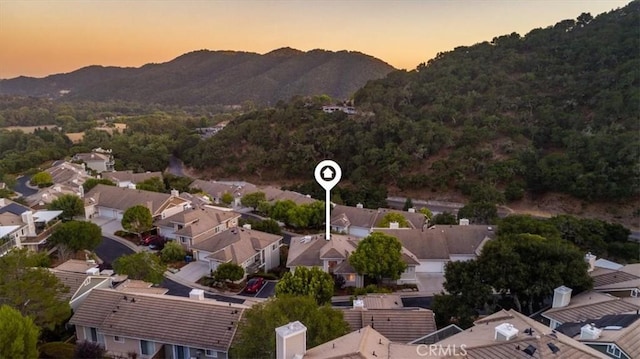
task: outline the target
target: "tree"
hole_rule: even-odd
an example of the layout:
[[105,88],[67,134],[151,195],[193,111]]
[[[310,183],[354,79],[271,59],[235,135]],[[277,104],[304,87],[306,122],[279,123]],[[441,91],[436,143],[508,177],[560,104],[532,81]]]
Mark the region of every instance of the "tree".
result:
[[378,226],[384,228],[389,228],[391,223],[395,222],[398,223],[399,227],[402,228],[407,228],[409,227],[409,223],[408,221],[402,214],[394,212],[390,212],[386,214],[385,214],[379,223]]
[[159,256],[149,252],[140,252],[122,256],[113,261],[113,267],[116,273],[126,275],[131,279],[143,280],[155,284],[159,284],[163,280],[166,269],[166,266],[161,263]]
[[228,263],[223,263],[218,266],[214,272],[213,275],[216,281],[223,282],[230,281],[234,282],[240,280],[244,277],[245,271],[241,266],[231,262],[226,262]]
[[140,234],[151,229],[152,227],[152,216],[150,210],[146,207],[142,205],[137,205],[127,209],[124,213],[121,222],[122,227],[126,230],[130,232]]
[[493,224],[497,222],[498,218],[497,208],[495,204],[490,203],[486,202],[472,202],[461,208],[458,212],[458,219],[467,218],[471,224]]
[[327,305],[319,307],[313,298],[306,296],[280,296],[255,305],[245,311],[243,320],[239,324],[235,340],[231,348],[232,357],[243,358],[275,358],[275,328],[282,326],[294,321],[299,321],[307,327],[307,347],[313,347],[349,333],[349,328],[343,317],[342,312]]
[[221,199],[222,203],[228,206],[232,204],[234,200],[234,196],[230,193],[228,192],[226,192],[222,194]]
[[49,243],[57,246],[62,259],[68,259],[68,254],[83,250],[88,250],[93,251],[100,243],[102,239],[102,235],[101,228],[97,225],[91,222],[77,221],[69,221],[58,225],[48,240]]
[[409,209],[414,207],[413,204],[412,199],[408,197],[405,202],[403,207],[403,211],[408,211]]
[[251,222],[252,227],[256,230],[268,233],[279,235],[283,232],[278,222],[272,219],[266,219],[264,220],[259,221],[252,223]]
[[0,257],[0,297],[4,303],[21,312],[22,316],[30,316],[36,325],[43,328],[52,329],[57,325],[67,320],[71,313],[71,309],[67,301],[63,299],[70,289],[64,286],[55,275],[46,269],[37,266],[43,264],[43,257],[29,253],[27,249],[14,249]]
[[47,171],[43,171],[35,174],[31,177],[30,181],[32,184],[37,186],[41,188],[51,186],[53,183],[53,179],[50,173],[46,172]]
[[449,212],[446,211],[441,213],[437,214],[433,217],[433,224],[444,225],[453,225],[458,224],[458,222],[455,215]]
[[136,189],[144,190],[149,191],[163,193],[167,192],[165,185],[161,178],[157,177],[152,177],[148,179],[136,184]]
[[103,179],[92,178],[88,178],[83,184],[83,188],[85,192],[85,193],[89,191],[97,185],[102,184],[111,186],[115,186],[116,184],[110,180],[102,178]]
[[428,221],[429,221],[432,219],[433,215],[430,209],[426,207],[421,207],[423,208],[420,208],[419,212],[423,214]]
[[105,348],[101,344],[88,341],[81,341],[76,344],[73,357],[75,359],[99,359],[104,357],[106,353]]
[[331,275],[318,267],[313,267],[310,269],[306,267],[297,267],[295,271],[285,273],[281,280],[276,284],[276,296],[285,295],[310,296],[314,298],[319,305],[330,303],[334,288],[334,281]]
[[402,246],[398,239],[392,236],[379,232],[374,232],[359,242],[357,248],[349,257],[349,262],[358,274],[370,276],[376,279],[378,282],[384,277],[392,279],[399,279],[402,272],[406,269],[407,265],[402,258]]
[[166,263],[179,261],[184,260],[185,256],[186,256],[186,252],[182,246],[176,241],[169,241],[164,247],[161,251],[161,259]]
[[0,358],[37,358],[39,353],[37,348],[38,338],[40,330],[34,323],[32,318],[23,316],[20,312],[7,305],[0,305]]
[[266,194],[263,192],[258,192],[248,193],[241,198],[241,204],[246,207],[250,207],[256,210],[258,206],[261,202],[266,202]]
[[61,216],[63,220],[71,220],[76,216],[80,216],[84,215],[84,204],[81,198],[75,195],[71,194],[64,194],[59,197],[51,202],[47,207],[50,210],[62,210],[63,212]]
[[518,311],[522,312],[522,301],[527,302],[529,315],[533,312],[533,306],[553,292],[554,288],[563,285],[573,288],[577,292],[591,288],[592,280],[587,272],[587,264],[584,259],[584,254],[579,249],[569,242],[558,238],[546,238],[533,234],[524,233],[520,234],[503,235],[485,245],[478,259],[479,268],[486,283],[497,291],[510,294]]

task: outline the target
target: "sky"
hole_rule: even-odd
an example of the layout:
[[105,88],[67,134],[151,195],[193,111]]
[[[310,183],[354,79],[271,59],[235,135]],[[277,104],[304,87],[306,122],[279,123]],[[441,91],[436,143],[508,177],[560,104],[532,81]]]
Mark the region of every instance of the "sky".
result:
[[245,51],[263,54],[282,47],[291,47],[305,52],[314,49],[358,51],[378,58],[397,68],[410,70],[434,57],[437,53],[451,50],[458,46],[467,46],[513,32],[524,35],[534,28],[544,28],[565,19],[574,19],[583,12],[589,12],[594,16],[628,4],[630,0],[325,0],[126,0],[0,0],[0,79],[20,76],[43,77],[52,74],[70,72],[89,65],[140,67],[145,64],[167,62],[185,53],[201,49]]

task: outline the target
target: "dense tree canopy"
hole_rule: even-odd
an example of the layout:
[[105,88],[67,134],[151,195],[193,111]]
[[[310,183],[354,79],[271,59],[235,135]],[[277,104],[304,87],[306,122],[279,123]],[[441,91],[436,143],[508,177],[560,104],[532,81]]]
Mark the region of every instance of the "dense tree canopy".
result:
[[139,252],[133,254],[121,256],[114,261],[112,265],[116,273],[126,275],[131,279],[143,280],[155,284],[159,284],[163,280],[166,267],[161,261],[159,256],[149,252]]
[[140,234],[151,229],[153,220],[150,210],[146,207],[142,205],[137,205],[127,209],[124,213],[121,222],[122,227],[126,230],[133,233]]
[[327,305],[319,307],[314,299],[308,296],[281,296],[253,305],[250,309],[246,310],[244,316],[245,320],[240,322],[236,336],[232,345],[231,356],[238,358],[275,358],[275,328],[279,327],[294,321],[299,321],[307,327],[306,342],[307,347],[313,347],[348,333],[348,324],[344,321],[342,312]]
[[102,237],[102,232],[100,227],[92,222],[78,221],[69,221],[58,225],[47,241],[52,245],[57,245],[63,259],[68,259],[69,254],[82,250],[88,250],[92,251],[100,244]]
[[379,232],[374,232],[360,241],[355,251],[349,257],[349,262],[358,274],[369,276],[379,281],[383,278],[398,279],[407,266],[402,257],[402,246],[398,239],[392,236]]
[[318,267],[309,268],[300,266],[293,272],[287,272],[276,285],[276,296],[286,295],[307,296],[313,297],[320,306],[330,302],[334,292],[334,281],[331,275]]
[[25,317],[18,311],[7,305],[0,305],[0,358],[37,358],[39,353],[37,347],[39,334],[40,330],[34,323],[30,317]]
[[61,218],[64,220],[71,220],[76,216],[80,216],[84,215],[84,203],[81,198],[75,195],[71,194],[63,194],[51,202],[47,207],[50,210],[62,210]]
[[71,309],[68,303],[64,298],[69,289],[60,282],[57,277],[45,268],[39,267],[43,262],[43,256],[29,253],[26,249],[15,249],[0,257],[0,297],[4,303],[19,311],[22,315],[31,317],[36,325],[42,328],[51,329],[68,319],[71,314]]

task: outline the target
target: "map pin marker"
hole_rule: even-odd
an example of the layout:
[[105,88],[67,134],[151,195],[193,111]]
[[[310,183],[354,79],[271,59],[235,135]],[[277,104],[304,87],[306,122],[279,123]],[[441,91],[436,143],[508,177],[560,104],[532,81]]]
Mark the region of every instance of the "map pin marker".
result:
[[325,233],[326,231],[325,239],[330,240],[330,211],[331,207],[330,203],[330,192],[333,187],[335,187],[340,180],[342,172],[340,166],[335,161],[329,160],[322,160],[316,167],[314,173],[316,180],[321,187],[325,189],[325,214],[326,218],[325,223]]

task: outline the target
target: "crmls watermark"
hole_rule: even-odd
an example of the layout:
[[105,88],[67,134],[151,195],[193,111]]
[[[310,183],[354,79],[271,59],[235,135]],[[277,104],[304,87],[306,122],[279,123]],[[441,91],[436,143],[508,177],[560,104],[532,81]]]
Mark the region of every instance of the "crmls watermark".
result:
[[431,344],[429,345],[425,344],[421,344],[416,347],[416,351],[419,356],[456,356],[460,355],[463,356],[467,354],[466,345],[445,345]]

